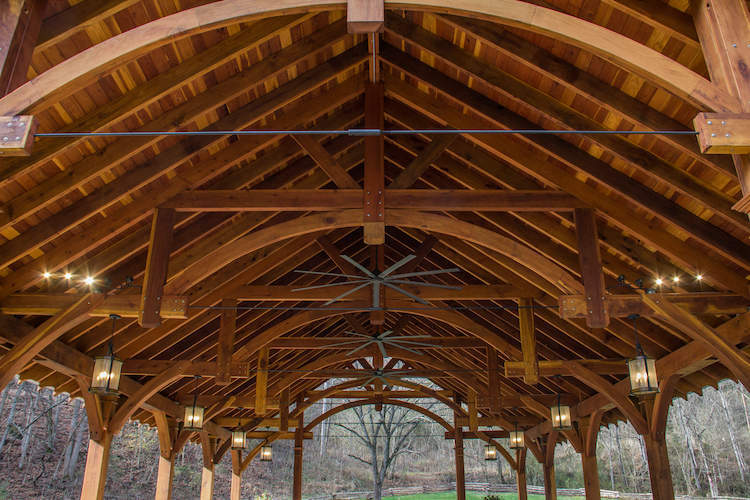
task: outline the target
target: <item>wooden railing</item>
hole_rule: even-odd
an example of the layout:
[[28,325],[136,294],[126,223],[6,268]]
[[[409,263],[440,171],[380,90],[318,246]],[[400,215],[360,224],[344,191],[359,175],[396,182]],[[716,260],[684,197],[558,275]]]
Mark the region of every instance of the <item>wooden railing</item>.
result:
[[[387,488],[382,491],[382,497],[404,496],[434,492],[455,491],[455,482],[443,484],[396,488]],[[490,495],[494,493],[517,493],[517,485],[513,484],[506,485],[483,483],[465,483],[466,491],[484,492]],[[371,500],[374,494],[370,491],[363,492],[340,492],[325,496],[311,497],[305,500]],[[600,490],[601,498],[631,500],[652,500],[652,493],[629,493],[606,490]],[[557,488],[557,496],[580,497],[585,497],[585,488],[569,489]],[[734,497],[703,497],[675,496],[676,500],[750,500],[746,498]],[[544,486],[527,485],[528,494],[544,495]]]

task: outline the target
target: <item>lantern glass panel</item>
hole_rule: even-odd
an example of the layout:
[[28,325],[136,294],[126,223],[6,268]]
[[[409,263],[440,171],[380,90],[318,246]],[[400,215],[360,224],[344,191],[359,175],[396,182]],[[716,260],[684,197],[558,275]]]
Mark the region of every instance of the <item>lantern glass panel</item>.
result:
[[509,446],[512,449],[520,449],[525,447],[524,432],[516,430],[514,431],[510,431],[510,435]]
[[558,404],[551,407],[550,406],[552,426],[553,430],[559,431],[572,430],[572,425],[570,415],[570,407],[567,405]]
[[489,444],[485,446],[485,460],[488,461],[493,461],[497,460],[497,449],[495,445]]
[[260,454],[260,460],[263,461],[271,461],[272,459],[272,448],[271,446],[266,444],[261,447]]
[[628,366],[631,389],[631,395],[642,395],[658,393],[659,391],[658,382],[655,364],[655,359],[644,355],[640,355],[628,360]]
[[192,405],[187,405],[184,410],[184,425],[183,430],[194,431],[199,431],[203,429],[204,407]]
[[122,364],[121,360],[113,356],[108,356],[95,357],[95,364],[91,383],[90,392],[101,395],[117,395],[119,392],[119,387]]
[[245,431],[241,430],[232,431],[232,449],[237,450],[242,450],[246,449],[246,435]]

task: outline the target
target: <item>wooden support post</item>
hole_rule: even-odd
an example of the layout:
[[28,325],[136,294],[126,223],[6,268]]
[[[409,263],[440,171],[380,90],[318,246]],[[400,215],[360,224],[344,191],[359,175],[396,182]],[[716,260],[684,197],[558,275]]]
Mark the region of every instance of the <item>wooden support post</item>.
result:
[[154,213],[145,273],[143,281],[142,293],[139,312],[139,324],[145,328],[154,328],[160,326],[161,322],[160,310],[162,298],[167,277],[176,213],[175,209],[157,208]]
[[467,388],[468,396],[468,401],[467,401],[469,420],[469,430],[472,432],[476,432],[478,429],[477,397],[475,389]]
[[347,0],[347,24],[348,34],[382,33],[384,30],[384,21],[385,15],[384,0]]
[[160,448],[156,489],[155,500],[170,500],[171,497],[174,473],[174,466],[175,452],[173,449],[174,439],[173,430],[170,426],[166,414],[157,410],[152,413],[156,422]]
[[582,280],[584,284],[588,313],[586,317],[587,325],[592,328],[605,328],[609,323],[609,316],[605,294],[605,287],[598,234],[593,209],[574,209],[574,218]]
[[203,455],[203,463],[201,481],[201,485],[200,500],[213,500],[214,476],[215,465],[213,461],[216,445],[215,439],[211,438],[206,431],[200,433],[201,444]]
[[556,481],[554,464],[549,465],[543,464],[544,485],[545,493],[545,500],[557,500]]
[[270,349],[267,347],[261,347],[258,352],[258,368],[256,374],[256,393],[255,412],[256,416],[261,416],[265,414],[267,410],[266,400],[268,388],[268,373]]
[[28,71],[47,5],[47,0],[3,0],[0,4],[0,98],[26,83]]
[[519,500],[528,500],[527,488],[526,465],[526,460],[527,448],[516,449],[516,459],[517,467],[516,471],[517,477],[517,482],[518,496]]
[[294,462],[293,491],[293,495],[292,500],[302,500],[302,484],[303,462],[304,440],[304,434],[303,415],[301,412],[298,416],[300,424],[295,431]]
[[[384,147],[384,139],[382,135],[365,137],[364,168],[364,209],[363,218],[364,242],[368,245],[382,245],[385,240],[385,224]],[[384,88],[382,82],[366,82],[365,87],[365,128],[382,130],[384,125]]]
[[288,387],[282,390],[280,401],[279,414],[279,432],[287,432],[289,425],[289,415],[290,393],[290,388]]
[[242,463],[242,458],[241,451],[235,450],[231,450],[232,464],[232,471],[230,491],[230,500],[241,500],[241,485]]
[[[375,392],[378,397],[378,402],[375,406],[375,412],[382,412],[382,396],[384,388],[384,385],[381,379],[377,378],[373,381]],[[383,356],[379,349],[375,346],[373,346],[372,363],[374,369],[379,369],[383,368],[384,361]],[[377,326],[372,328],[378,328]]]
[[653,496],[653,500],[675,500],[673,481],[665,439],[667,409],[672,399],[674,389],[680,377],[675,375],[662,380],[660,384],[660,392],[658,396],[652,395],[640,397],[640,410],[649,423],[651,432],[643,436],[646,449]]
[[488,400],[490,413],[497,415],[502,411],[502,401],[499,378],[502,372],[501,372],[497,350],[491,346],[487,346],[487,353],[488,379],[489,394],[486,399]]
[[103,436],[99,440],[89,439],[88,448],[81,495],[81,500],[103,500],[112,436],[111,434],[105,432]]
[[463,434],[463,429],[458,423],[458,415],[454,413],[455,439],[455,457],[456,479],[456,490],[457,500],[466,500],[465,477],[464,457]]
[[580,431],[582,438],[585,442],[581,454],[583,470],[583,475],[586,500],[601,500],[598,466],[596,455],[596,448],[595,443],[588,447],[593,436],[594,442],[596,438],[589,432],[590,420],[587,416],[580,420]]
[[227,385],[231,382],[230,371],[232,357],[234,349],[236,322],[236,313],[237,299],[226,298],[222,300],[222,307],[220,319],[220,324],[219,337],[217,349],[217,372],[215,380],[215,384],[220,386]]
[[536,340],[536,335],[534,321],[533,300],[529,298],[521,298],[518,300],[519,308],[518,312],[520,331],[521,343],[524,361],[524,382],[530,385],[534,385],[539,383],[539,371]]

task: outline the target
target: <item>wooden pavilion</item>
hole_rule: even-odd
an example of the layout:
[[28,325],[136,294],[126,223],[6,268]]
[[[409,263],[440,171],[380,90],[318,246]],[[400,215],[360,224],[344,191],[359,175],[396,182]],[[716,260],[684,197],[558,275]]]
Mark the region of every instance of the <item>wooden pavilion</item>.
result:
[[[750,387],[750,360],[747,355],[750,257],[750,16],[744,0],[347,0],[5,0],[0,3],[0,379],[5,386],[16,374],[85,400],[91,432],[82,499],[103,498],[111,437],[131,418],[158,427],[161,449],[156,499],[169,500],[175,454],[191,438],[205,450],[201,499],[212,499],[213,467],[231,448],[231,429],[239,425],[253,438],[263,426],[274,429],[268,440],[295,439],[294,500],[302,498],[302,446],[320,419],[304,424],[304,409],[323,398],[355,398],[356,404],[399,404],[402,398],[437,398],[456,412],[446,429],[455,437],[458,499],[463,499],[463,438],[493,441],[519,426],[526,444],[514,454],[499,448],[516,473],[524,500],[526,451],[543,464],[547,499],[555,499],[554,445],[564,439],[581,454],[587,500],[600,496],[595,449],[600,425],[626,418],[645,440],[655,500],[674,499],[664,431],[670,401],[729,377]],[[107,354],[110,340],[123,363],[118,396],[90,393],[95,357]],[[632,397],[627,362],[638,346],[655,359],[660,393]],[[554,431],[550,414],[559,381],[562,402],[571,406],[572,430]],[[232,500],[239,499],[241,473],[260,450],[232,451]],[[183,416],[190,405],[205,408],[202,428],[193,432]],[[321,391],[320,384],[332,378],[343,382]]]

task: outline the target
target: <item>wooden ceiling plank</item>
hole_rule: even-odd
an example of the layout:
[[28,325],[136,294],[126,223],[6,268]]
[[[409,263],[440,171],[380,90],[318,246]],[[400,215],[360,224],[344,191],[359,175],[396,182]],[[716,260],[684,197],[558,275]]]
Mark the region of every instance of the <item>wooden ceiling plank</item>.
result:
[[659,30],[663,31],[690,46],[700,48],[700,44],[692,16],[677,9],[665,3],[650,3],[645,5],[637,0],[602,0],[603,3],[607,4]]
[[154,328],[160,326],[162,318],[160,315],[164,286],[166,282],[169,262],[172,246],[172,242],[176,211],[172,209],[159,209],[155,210],[152,222],[150,242],[140,302],[139,323],[143,328]]
[[0,97],[5,96],[24,84],[27,80],[27,75],[34,49],[47,5],[47,0],[6,0],[0,6],[0,60]]
[[[132,90],[102,105],[93,112],[75,120],[59,129],[60,132],[79,131],[97,132],[114,123],[170,94],[187,82],[198,78],[218,68],[241,53],[253,50],[304,18],[298,14],[272,18],[255,23],[252,30],[242,30],[237,34],[222,41],[153,78]],[[0,178],[5,180],[16,177],[42,165],[85,140],[79,137],[48,138],[36,145],[31,157],[12,161],[4,161],[0,173]],[[171,119],[177,124],[187,123],[179,121],[179,114],[174,114]]]
[[[434,56],[442,59],[452,66],[474,76],[523,106],[531,107],[567,129],[576,130],[607,130],[604,126],[580,112],[563,104],[551,96],[501,70],[495,66],[395,14],[388,14],[388,30]],[[659,156],[617,135],[592,134],[586,138],[647,175],[654,176],[674,189],[694,199],[713,211],[724,220],[747,232],[750,228],[747,218],[731,210],[735,200],[716,187],[671,164]],[[720,238],[730,250],[732,238],[726,235]],[[731,255],[742,255],[737,253],[736,249]],[[734,257],[744,262],[745,258]]]
[[601,254],[594,213],[592,209],[575,209],[574,214],[582,278],[585,288],[586,308],[589,312],[586,317],[587,325],[592,328],[607,328],[610,318],[605,297],[606,291],[602,267]]
[[[613,86],[602,84],[601,80],[563,59],[559,58],[521,37],[490,22],[482,20],[450,15],[439,15],[440,19],[452,26],[473,36],[483,43],[520,62],[529,65],[549,78],[577,92],[601,106],[622,116],[630,122],[655,131],[679,130],[690,131],[688,127]],[[659,138],[700,162],[708,165],[724,175],[737,177],[731,161],[718,155],[708,156],[702,155],[696,142],[692,137],[664,134]]]
[[[712,277],[707,280],[719,286],[726,287],[744,296],[750,297],[747,287],[747,280],[683,241],[662,231],[657,231],[630,210],[604,195],[597,190],[538,157],[528,154],[528,150],[500,136],[479,135],[470,138],[506,160],[516,167],[535,176],[539,176],[588,203],[609,221],[643,238],[661,251],[692,269],[711,269]],[[390,94],[435,118],[442,123],[448,122],[460,128],[482,128],[482,124],[457,111],[445,106],[439,101],[394,77],[386,76],[386,80]]]

